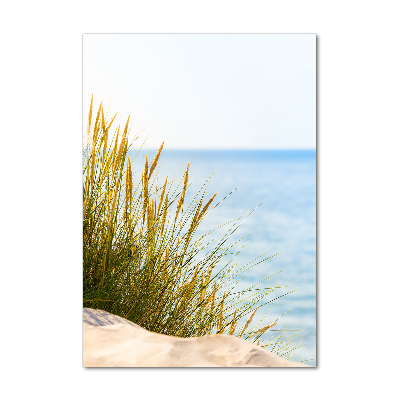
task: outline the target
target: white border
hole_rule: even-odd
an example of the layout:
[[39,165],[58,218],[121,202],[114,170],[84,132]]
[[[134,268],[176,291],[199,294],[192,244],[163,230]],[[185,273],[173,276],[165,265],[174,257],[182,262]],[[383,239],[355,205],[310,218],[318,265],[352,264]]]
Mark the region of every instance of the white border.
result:
[[[38,393],[42,399],[95,397],[100,399],[125,395],[132,397],[242,398],[252,396],[310,399],[362,397],[367,394],[391,398],[395,380],[396,343],[394,326],[398,271],[397,255],[399,218],[398,169],[398,129],[399,95],[398,14],[390,1],[369,4],[359,1],[322,2],[289,0],[284,2],[180,1],[116,1],[110,2],[94,1],[59,3],[45,1],[8,3],[3,12],[1,81],[2,141],[2,271],[3,391],[13,393],[13,398],[24,398]],[[81,364],[81,236],[80,203],[82,106],[81,65],[82,33],[130,32],[317,33],[318,49],[318,335],[318,369],[184,370],[82,369]]]

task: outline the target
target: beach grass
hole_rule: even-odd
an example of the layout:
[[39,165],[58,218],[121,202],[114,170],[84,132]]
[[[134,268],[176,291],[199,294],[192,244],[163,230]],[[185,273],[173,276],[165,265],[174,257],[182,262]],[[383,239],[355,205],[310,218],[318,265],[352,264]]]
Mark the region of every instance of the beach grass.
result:
[[196,337],[211,334],[233,335],[254,342],[287,359],[291,358],[302,345],[302,331],[279,326],[281,316],[260,327],[261,322],[268,316],[267,311],[257,323],[253,322],[256,311],[291,292],[276,293],[282,286],[263,286],[267,278],[242,290],[236,290],[238,282],[243,281],[249,268],[276,255],[267,253],[251,263],[239,269],[232,259],[225,261],[236,243],[229,243],[229,238],[239,225],[239,217],[217,242],[207,234],[197,235],[198,227],[207,214],[218,206],[215,200],[217,193],[208,193],[209,181],[205,182],[195,197],[191,199],[187,198],[190,164],[188,162],[184,175],[179,179],[166,179],[162,183],[158,182],[159,161],[162,156],[163,142],[153,160],[146,159],[142,168],[136,168],[138,151],[131,161],[127,153],[138,136],[129,143],[129,116],[125,124],[113,127],[116,116],[105,115],[102,103],[94,113],[92,96],[83,151],[83,306],[103,310],[127,319],[153,332],[182,337]]

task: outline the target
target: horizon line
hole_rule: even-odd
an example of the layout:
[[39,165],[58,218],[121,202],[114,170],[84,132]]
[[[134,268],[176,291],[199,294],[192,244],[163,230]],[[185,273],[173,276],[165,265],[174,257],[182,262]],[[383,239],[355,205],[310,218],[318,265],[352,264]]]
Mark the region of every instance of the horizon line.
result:
[[[167,150],[171,150],[178,151],[176,150],[189,151],[316,151],[316,148],[188,148],[180,148],[182,147],[174,148],[167,148],[163,147],[163,151]],[[160,147],[142,147],[142,150],[153,150],[157,151]],[[131,148],[139,149],[141,147],[136,147],[132,146]]]

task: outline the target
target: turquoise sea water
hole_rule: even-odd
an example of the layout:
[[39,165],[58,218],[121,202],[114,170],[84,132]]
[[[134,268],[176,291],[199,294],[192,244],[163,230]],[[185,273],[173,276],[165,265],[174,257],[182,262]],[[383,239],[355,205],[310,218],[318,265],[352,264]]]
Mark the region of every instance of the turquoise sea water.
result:
[[[248,272],[247,286],[279,271],[284,270],[268,280],[266,286],[281,284],[289,287],[280,289],[274,292],[269,300],[295,289],[301,289],[275,301],[264,322],[269,323],[290,309],[288,313],[278,321],[280,329],[287,324],[294,329],[305,328],[303,332],[308,332],[303,338],[304,347],[300,349],[293,360],[302,359],[312,366],[316,363],[316,150],[199,150],[189,169],[189,183],[193,183],[188,190],[189,199],[193,197],[210,175],[214,172],[210,185],[209,197],[217,191],[216,201],[220,200],[240,185],[238,189],[210,213],[203,221],[201,233],[240,216],[247,210],[251,211],[263,202],[243,223],[229,240],[234,241],[250,233],[250,237],[245,247],[236,258],[243,265],[253,260],[262,254],[274,249],[273,254],[281,253],[275,257],[254,267]],[[160,166],[160,185],[165,175],[181,177],[187,164],[196,154],[196,150],[163,150]],[[150,162],[155,155],[155,151],[142,150],[134,162],[138,168],[142,166],[144,154],[148,154]],[[256,315],[254,321],[266,313],[260,310]],[[131,160],[134,151],[130,151]]]

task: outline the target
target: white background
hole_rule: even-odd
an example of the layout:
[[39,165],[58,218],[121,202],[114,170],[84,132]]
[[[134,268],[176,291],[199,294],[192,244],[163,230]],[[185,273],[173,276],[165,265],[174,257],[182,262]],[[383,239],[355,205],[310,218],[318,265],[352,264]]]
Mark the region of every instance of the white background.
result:
[[[20,399],[36,397],[43,399],[118,398],[228,398],[271,397],[284,399],[359,398],[365,397],[394,398],[396,391],[397,335],[399,259],[398,255],[399,199],[399,41],[398,14],[393,1],[370,2],[360,1],[207,1],[172,1],[130,1],[10,2],[3,5],[1,19],[1,91],[2,139],[1,254],[2,348],[1,363],[2,391],[6,398]],[[81,218],[82,32],[194,32],[317,33],[318,67],[318,369],[251,369],[201,370],[181,369],[82,369],[81,364]]]

